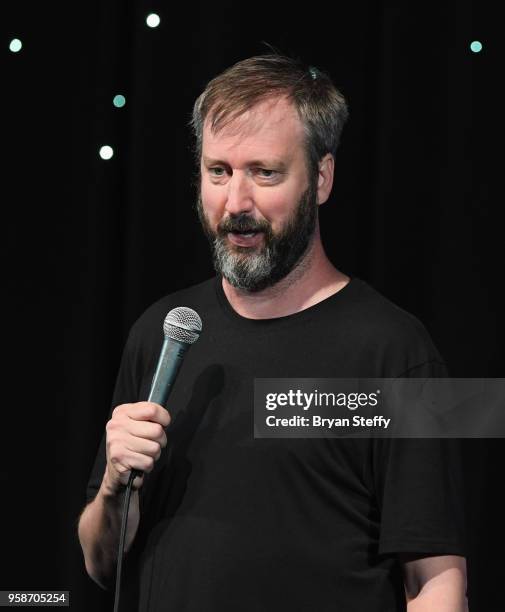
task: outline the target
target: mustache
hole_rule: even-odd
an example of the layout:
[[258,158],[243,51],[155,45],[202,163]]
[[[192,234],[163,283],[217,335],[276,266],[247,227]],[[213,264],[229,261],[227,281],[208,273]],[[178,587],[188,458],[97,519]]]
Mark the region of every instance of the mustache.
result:
[[246,233],[253,232],[263,232],[266,234],[271,234],[272,230],[270,224],[265,220],[257,220],[246,214],[242,214],[234,217],[229,217],[223,220],[218,224],[217,229],[218,235],[223,236],[230,232],[242,232]]

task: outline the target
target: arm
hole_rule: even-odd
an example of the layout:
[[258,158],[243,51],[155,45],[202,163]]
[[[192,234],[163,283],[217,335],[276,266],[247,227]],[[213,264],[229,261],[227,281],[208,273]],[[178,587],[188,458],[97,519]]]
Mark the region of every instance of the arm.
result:
[[[86,570],[90,577],[102,588],[108,588],[116,566],[124,494],[114,491],[109,482],[108,474],[106,470],[102,484],[94,500],[86,506],[79,519],[78,532],[80,542],[84,555]],[[125,540],[125,553],[129,550],[137,531],[140,518],[138,489],[131,494],[127,528]]]
[[403,563],[407,608],[408,612],[431,612],[435,610],[439,612],[468,612],[468,605],[466,595],[466,561],[464,557],[452,555],[429,556],[411,555],[401,555],[399,560]]
[[[169,413],[160,405],[148,402],[140,402],[132,404],[124,404],[115,408],[106,427],[106,468],[100,488],[94,500],[87,505],[79,518],[78,533],[84,556],[86,569],[91,578],[105,589],[110,583],[116,568],[124,494],[129,475],[132,469],[147,473],[152,470],[167,442],[164,429],[170,422]],[[137,532],[140,518],[138,489],[143,485],[143,476],[134,478],[129,510],[127,531],[125,541],[125,552],[130,548]]]

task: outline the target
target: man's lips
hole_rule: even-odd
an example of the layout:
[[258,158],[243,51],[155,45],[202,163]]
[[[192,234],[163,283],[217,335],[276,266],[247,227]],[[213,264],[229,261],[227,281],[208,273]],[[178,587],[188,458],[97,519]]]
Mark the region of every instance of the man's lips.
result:
[[228,232],[227,236],[231,243],[238,246],[249,247],[254,247],[260,244],[263,238],[263,233],[261,232],[247,234]]

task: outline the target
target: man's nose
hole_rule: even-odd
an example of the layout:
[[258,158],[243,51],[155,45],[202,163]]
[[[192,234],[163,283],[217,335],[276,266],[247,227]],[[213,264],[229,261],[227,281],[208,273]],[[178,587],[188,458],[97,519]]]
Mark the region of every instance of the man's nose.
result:
[[251,212],[254,207],[253,188],[249,183],[248,178],[244,173],[234,172],[228,183],[227,199],[226,200],[225,209],[229,214],[234,215]]

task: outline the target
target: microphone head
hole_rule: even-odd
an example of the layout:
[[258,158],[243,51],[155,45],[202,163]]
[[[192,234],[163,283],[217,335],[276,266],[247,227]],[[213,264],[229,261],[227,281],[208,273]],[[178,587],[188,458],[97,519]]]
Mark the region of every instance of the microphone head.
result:
[[166,315],[163,326],[164,333],[165,337],[187,344],[193,344],[197,340],[202,329],[202,322],[199,316],[193,309],[186,307],[178,307],[173,309]]

